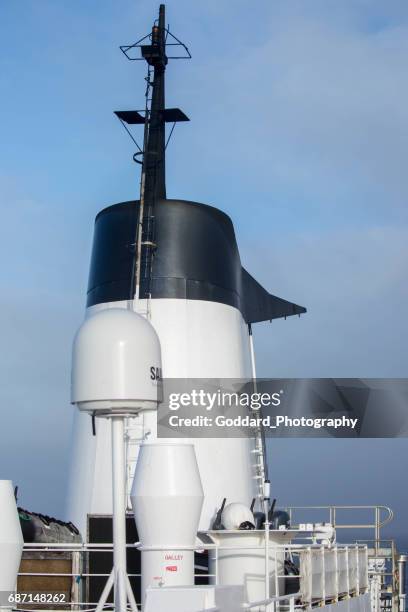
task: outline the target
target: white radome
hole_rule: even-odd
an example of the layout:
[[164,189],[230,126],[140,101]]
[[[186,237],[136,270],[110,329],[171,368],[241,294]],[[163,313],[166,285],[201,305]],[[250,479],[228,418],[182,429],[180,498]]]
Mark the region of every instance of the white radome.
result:
[[141,444],[131,495],[131,500],[138,533],[142,546],[142,598],[148,587],[194,585],[194,548],[204,498],[204,494],[195,452],[193,444],[169,442],[157,442]]
[[131,310],[120,308],[114,308],[99,311],[86,319],[79,329],[74,340],[72,362],[71,402],[77,405],[79,410],[92,413],[98,416],[108,415],[116,412],[136,412],[143,410],[156,409],[161,399],[161,352],[159,339],[153,327],[147,319]]
[[238,529],[244,522],[249,522],[255,525],[254,517],[252,512],[245,504],[239,503],[229,503],[224,509],[222,513],[221,520],[222,524],[226,530],[231,530]]

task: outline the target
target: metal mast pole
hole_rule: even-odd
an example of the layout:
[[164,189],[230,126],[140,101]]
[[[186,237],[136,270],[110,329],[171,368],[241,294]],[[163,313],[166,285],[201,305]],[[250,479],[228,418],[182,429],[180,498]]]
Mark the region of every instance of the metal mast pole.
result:
[[[158,200],[166,198],[165,173],[165,121],[164,117],[165,101],[165,69],[168,62],[165,51],[165,39],[166,35],[165,20],[165,5],[160,5],[158,22],[153,26],[151,36],[151,43],[144,52],[144,56],[149,65],[147,81],[146,109],[140,199],[139,216],[136,243],[137,247],[135,269],[135,299],[149,298],[150,293],[150,281],[152,261],[155,248],[155,208]],[[148,93],[151,86],[152,92],[150,110],[148,106]],[[153,82],[150,81],[150,70],[153,66]]]
[[[165,22],[165,4],[160,4],[159,17],[155,22],[150,33],[132,45],[123,45],[119,48],[129,60],[145,60],[148,66],[144,116],[138,111],[114,111],[139,151],[132,159],[141,164],[140,197],[135,235],[135,255],[132,270],[132,282],[129,300],[148,299],[151,295],[151,280],[154,254],[157,247],[155,222],[156,208],[159,201],[166,199],[165,168],[165,151],[177,122],[189,121],[188,117],[178,108],[165,109],[165,71],[169,59],[190,59],[191,55],[187,47],[167,29]],[[143,148],[140,148],[125,124],[144,124]],[[179,47],[183,49],[182,55],[166,55],[166,45],[170,45],[173,50]],[[167,121],[173,123],[167,143],[165,127]],[[132,51],[139,47],[141,51],[141,57],[132,57]],[[135,158],[141,154],[141,162]],[[169,36],[172,42],[167,42]]]

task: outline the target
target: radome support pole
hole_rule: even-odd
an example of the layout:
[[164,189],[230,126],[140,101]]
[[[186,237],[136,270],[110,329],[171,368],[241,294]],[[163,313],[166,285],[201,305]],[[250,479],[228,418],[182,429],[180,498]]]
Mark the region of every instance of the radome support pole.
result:
[[124,433],[124,417],[120,416],[113,416],[111,420],[112,446],[112,482],[113,504],[113,530],[114,564],[115,584],[114,588],[115,602],[115,612],[123,612],[126,608],[127,601],[126,590],[126,521],[125,510],[126,506],[125,477],[125,456]]
[[112,587],[114,588],[114,612],[126,612],[128,600],[132,612],[139,612],[134,598],[127,572],[126,555],[126,471],[124,434],[125,428],[125,415],[111,416],[112,466],[113,534],[113,568],[97,605],[96,612],[102,612]]

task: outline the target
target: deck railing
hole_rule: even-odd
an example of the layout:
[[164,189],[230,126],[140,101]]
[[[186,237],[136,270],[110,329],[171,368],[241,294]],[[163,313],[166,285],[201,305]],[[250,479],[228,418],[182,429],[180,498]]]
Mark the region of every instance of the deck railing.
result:
[[[392,509],[383,505],[317,505],[315,506],[288,506],[285,510],[289,513],[290,523],[295,529],[300,523],[321,522],[326,522],[331,524],[336,530],[341,529],[359,530],[364,529],[370,529],[374,531],[374,541],[381,539],[381,529],[392,521],[394,515]],[[353,512],[353,515],[362,511],[372,513],[372,522],[365,522],[357,523],[353,517],[352,522],[343,522],[339,520],[339,512],[349,512]],[[321,513],[316,520],[310,521],[310,512],[320,511]],[[303,516],[301,521],[299,515],[302,510]],[[309,520],[304,516],[309,513]]]
[[[308,542],[304,544],[279,544],[270,540],[267,548],[269,561],[265,565],[265,573],[255,577],[265,582],[265,597],[242,605],[242,610],[262,610],[269,612],[292,612],[296,609],[309,609],[313,606],[320,605],[358,596],[368,591],[367,544],[343,545],[331,545],[315,544]],[[111,543],[95,544],[34,544],[24,545],[25,552],[39,552],[43,553],[70,552],[73,556],[73,571],[65,573],[43,572],[20,572],[20,576],[37,576],[50,577],[63,576],[72,578],[71,602],[67,603],[55,603],[55,609],[62,608],[73,610],[92,610],[98,602],[83,601],[84,590],[80,587],[88,578],[109,576],[106,574],[98,574],[86,572],[86,554],[111,552],[113,548]],[[218,567],[220,555],[237,550],[245,550],[247,554],[253,553],[257,556],[265,554],[265,541],[257,545],[247,546],[244,541],[238,545],[212,544],[198,542],[196,546],[189,548],[200,552],[207,551],[216,557],[212,572],[196,574],[197,578],[207,578],[211,584],[219,584],[219,572]],[[281,560],[289,557],[299,567],[299,574],[288,575]],[[285,593],[282,584],[287,585],[290,580],[296,580],[295,593]],[[342,575],[342,581],[335,578],[333,583],[333,572]],[[129,548],[140,548],[140,543],[126,545]],[[27,610],[23,604],[17,608]],[[140,573],[129,576],[139,577]]]

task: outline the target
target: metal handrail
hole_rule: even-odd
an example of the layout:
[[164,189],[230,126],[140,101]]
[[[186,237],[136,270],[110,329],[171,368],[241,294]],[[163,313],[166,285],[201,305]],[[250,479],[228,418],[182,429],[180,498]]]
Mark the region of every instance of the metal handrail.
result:
[[287,601],[294,600],[302,595],[299,591],[298,593],[282,595],[283,596],[277,596],[253,602],[247,603],[242,604],[241,608],[245,610],[249,610],[255,607],[263,606],[278,602],[284,601],[289,600]]
[[[81,555],[87,552],[104,552],[111,550],[112,544],[108,543],[90,545],[85,543],[81,544],[75,543],[70,545],[59,543],[27,543],[23,549],[27,551],[40,550],[57,551],[70,550],[77,555]],[[258,606],[265,606],[266,611],[271,605],[273,610],[279,610],[281,601],[288,600],[290,612],[295,612],[295,599],[300,593],[270,597],[266,592],[264,599],[255,603],[251,602],[242,606],[243,610],[250,610]],[[273,548],[275,552],[275,563],[277,569],[277,550],[298,554],[303,551],[307,552],[328,550],[332,549],[329,545],[311,543],[305,544],[274,543]],[[255,545],[244,543],[237,545],[210,544],[197,541],[196,545],[180,547],[178,548],[198,550],[209,549],[215,550],[217,558],[219,550],[240,550],[244,549],[253,550],[264,550],[264,544]],[[73,569],[69,572],[20,572],[19,576],[46,576],[50,577],[63,576],[79,579],[103,574],[90,574],[79,568],[77,572]],[[367,550],[367,545],[355,543],[351,545],[342,544],[334,546],[333,550],[337,551],[357,549]],[[287,577],[276,569],[275,574],[276,592],[280,593],[276,582],[281,578]],[[68,605],[81,607],[87,604],[84,602],[73,601]],[[128,544],[128,548],[139,548],[141,543]],[[205,576],[214,576],[217,585],[217,568],[215,574],[209,573]],[[293,576],[293,578],[301,579],[301,575]],[[307,606],[305,602],[298,607]],[[204,574],[198,574],[201,578]]]
[[[287,508],[292,520],[295,510],[322,510],[329,511],[331,521],[334,527],[346,529],[361,528],[375,528],[375,540],[358,541],[353,544],[335,544],[329,545],[313,541],[309,543],[282,543],[272,542],[271,546],[275,553],[275,564],[278,550],[297,555],[302,551],[327,550],[332,548],[336,551],[358,549],[368,549],[367,543],[371,541],[375,543],[375,554],[382,556],[381,543],[387,541],[380,539],[379,534],[380,528],[392,521],[393,511],[387,506],[318,505],[320,506],[292,506]],[[113,546],[112,542],[106,543],[25,543],[24,551],[73,552],[78,560],[78,571],[73,567],[69,573],[35,572],[23,572],[19,575],[30,576],[69,576],[77,580],[97,575],[83,572],[82,562],[83,554],[89,552],[110,552]],[[274,597],[270,597],[266,588],[264,600],[243,605],[242,609],[250,610],[257,606],[265,606],[265,610],[283,610],[288,608],[289,612],[295,612],[298,608],[305,609],[309,604],[305,601],[297,604],[295,600],[296,594]],[[262,550],[266,546],[261,542],[256,545],[243,543],[232,545],[196,541],[195,545],[179,547],[174,546],[170,548],[185,550],[215,550],[215,573],[197,574],[200,578],[204,575],[214,577],[217,585],[218,554],[220,550],[230,550],[247,548],[249,550]],[[361,525],[342,523],[336,525],[336,512],[338,510],[373,510],[375,514],[375,523]],[[393,598],[397,597],[395,586],[395,545],[392,543],[392,594]],[[277,583],[279,578],[286,577],[279,572],[275,571],[276,594],[280,592]],[[129,543],[126,548],[136,548],[143,549],[140,542]],[[77,600],[69,605],[80,608],[87,603]],[[269,572],[265,571],[265,584],[268,579]],[[280,600],[287,600],[290,604],[280,604]],[[297,533],[297,537],[301,539],[309,539]],[[323,593],[321,601],[325,601],[325,587]],[[388,568],[386,574],[382,572],[383,577],[390,575]],[[353,596],[354,591],[350,590],[349,595]],[[295,578],[300,579],[303,577],[299,574]],[[165,547],[153,547],[158,550]],[[265,538],[265,542],[269,542],[269,538]],[[313,600],[314,605],[318,600]],[[346,558],[348,564],[348,552]]]
[[[374,559],[382,559],[386,563],[390,563],[391,567],[387,566],[382,570],[369,569],[369,574],[372,576],[379,576],[381,580],[381,589],[385,592],[389,593],[388,586],[391,585],[393,599],[397,599],[399,595],[398,581],[397,576],[397,552],[395,542],[393,539],[383,539],[379,540],[358,540],[367,545],[374,544]],[[389,551],[388,554],[381,554],[382,550]],[[382,545],[389,544],[389,549]],[[387,578],[389,581],[387,584]]]
[[285,508],[289,513],[293,510],[306,510],[310,509],[323,510],[329,510],[336,511],[337,509],[344,510],[355,510],[364,509],[373,510],[377,509],[384,510],[389,514],[384,520],[379,523],[380,527],[384,526],[393,520],[394,514],[393,510],[389,507],[384,505],[308,505],[306,506],[288,506]]
[[[389,507],[384,505],[312,505],[308,506],[287,506],[286,510],[289,514],[291,523],[293,519],[293,511],[298,510],[324,510],[329,511],[329,521],[335,529],[373,529],[375,533],[375,539],[380,540],[380,529],[391,522],[394,516],[393,510]],[[374,510],[374,523],[355,524],[351,523],[338,524],[336,521],[336,510]],[[381,521],[381,512],[386,511],[386,515]]]

